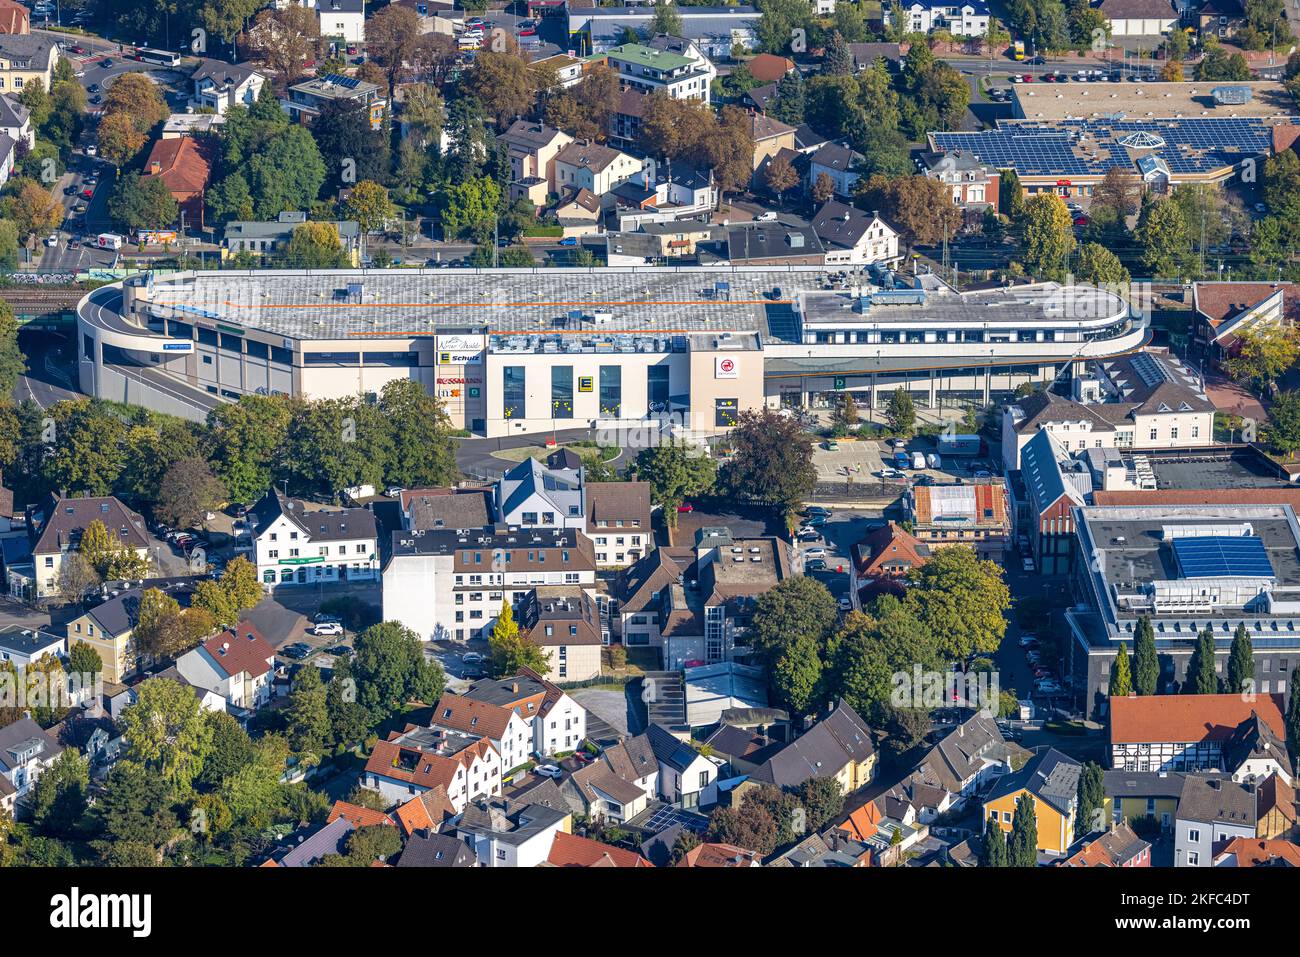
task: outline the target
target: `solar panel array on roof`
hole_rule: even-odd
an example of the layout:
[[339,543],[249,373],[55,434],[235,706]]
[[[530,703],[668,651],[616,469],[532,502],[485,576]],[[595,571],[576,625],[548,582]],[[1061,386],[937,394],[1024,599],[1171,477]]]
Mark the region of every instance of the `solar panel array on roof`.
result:
[[1122,119],[1076,119],[1047,124],[1024,121],[1000,121],[997,129],[974,132],[931,133],[937,150],[967,150],[987,165],[1014,169],[1023,176],[1071,176],[1102,175],[1112,167],[1132,168],[1134,160],[1123,141],[1154,144],[1150,155],[1160,156],[1174,174],[1210,173],[1248,157],[1267,154],[1271,150],[1272,128],[1263,118],[1234,117],[1230,118]]
[[1256,578],[1274,578],[1274,571],[1262,541],[1258,536],[1208,536],[1173,540],[1172,547],[1175,559],[1183,578],[1220,578],[1233,577]]

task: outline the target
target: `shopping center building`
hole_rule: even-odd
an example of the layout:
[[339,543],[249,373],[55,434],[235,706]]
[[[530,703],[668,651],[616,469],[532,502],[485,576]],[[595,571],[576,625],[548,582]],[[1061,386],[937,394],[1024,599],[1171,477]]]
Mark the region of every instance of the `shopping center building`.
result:
[[729,428],[739,412],[764,406],[825,406],[849,390],[861,406],[882,408],[896,387],[909,389],[922,409],[948,402],[980,404],[1003,398],[1024,382],[1051,379],[1073,362],[1135,351],[1149,338],[1144,318],[1115,292],[1045,283],[958,293],[928,275],[914,288],[886,271],[796,266],[780,268],[411,269],[332,271],[198,271],[140,275],[87,294],[78,309],[80,386],[85,393],[201,420],[217,404],[255,393],[320,398],[378,394],[391,379],[415,379],[444,401],[456,426],[490,437],[568,429],[628,426],[661,417],[704,434]]

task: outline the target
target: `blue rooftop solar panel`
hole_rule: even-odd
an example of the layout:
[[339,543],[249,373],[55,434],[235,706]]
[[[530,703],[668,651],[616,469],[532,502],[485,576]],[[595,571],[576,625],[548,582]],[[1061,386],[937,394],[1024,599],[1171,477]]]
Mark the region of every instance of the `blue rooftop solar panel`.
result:
[[1184,578],[1212,578],[1235,577],[1274,578],[1274,571],[1261,539],[1253,536],[1208,536],[1173,539],[1172,546],[1175,558]]

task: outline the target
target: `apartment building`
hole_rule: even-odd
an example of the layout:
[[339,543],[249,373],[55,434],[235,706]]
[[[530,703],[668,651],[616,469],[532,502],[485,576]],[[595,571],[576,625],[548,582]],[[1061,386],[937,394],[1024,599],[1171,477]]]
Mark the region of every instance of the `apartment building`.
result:
[[[129,549],[142,559],[149,559],[151,540],[143,518],[114,497],[62,497],[54,494],[28,513],[27,519],[32,548],[35,598],[49,598],[58,594],[60,572],[64,558],[77,549],[85,529],[95,521],[100,521],[123,548]],[[11,569],[11,590],[13,590],[13,569]]]
[[366,509],[348,508],[325,508],[287,497],[277,489],[271,489],[248,513],[254,537],[254,555],[260,582],[272,588],[279,586],[373,580],[378,575],[377,532],[373,513]]
[[523,668],[519,674],[498,679],[478,681],[463,693],[465,698],[512,711],[529,723],[533,751],[548,756],[576,749],[586,736],[586,710],[562,689],[534,671]]
[[503,770],[501,755],[486,737],[436,727],[424,728],[412,725],[401,732],[393,732],[388,739],[377,743],[368,760],[361,778],[362,786],[378,792],[391,803],[404,803],[413,797],[441,787],[455,812],[460,814],[473,799],[495,797],[501,792]]
[[716,69],[695,43],[685,38],[658,35],[646,44],[628,43],[610,49],[607,54],[609,66],[616,72],[624,88],[644,93],[660,93],[677,100],[695,99],[709,104],[711,82],[717,75]]
[[1001,563],[1012,532],[1012,523],[1009,511],[1006,485],[999,478],[971,484],[912,486],[903,494],[906,517],[912,524],[912,536],[932,550],[947,545],[960,544],[972,547],[979,558]]

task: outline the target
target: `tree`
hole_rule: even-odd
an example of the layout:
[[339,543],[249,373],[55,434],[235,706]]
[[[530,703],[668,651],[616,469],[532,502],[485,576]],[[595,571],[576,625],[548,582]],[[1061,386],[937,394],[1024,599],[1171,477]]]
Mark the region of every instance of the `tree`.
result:
[[1169,199],[1158,199],[1145,205],[1133,236],[1142,250],[1141,261],[1157,278],[1178,278],[1187,272],[1191,255],[1191,234],[1181,208]]
[[800,70],[795,69],[788,72],[778,81],[771,113],[775,118],[790,125],[798,126],[804,122],[805,96],[803,79]]
[[[154,849],[166,841],[177,827],[177,821],[170,807],[168,782],[134,760],[120,760],[108,774],[103,796],[97,802],[95,810],[100,819],[104,842],[103,852],[107,854],[114,845],[125,842],[138,843]],[[197,706],[197,698],[186,689],[185,693]]]
[[446,122],[446,112],[443,99],[437,87],[427,83],[412,83],[404,86],[401,117],[408,137],[421,152],[438,141]]
[[854,57],[844,37],[838,30],[833,30],[826,46],[826,51],[823,61],[822,72],[827,75],[851,75],[854,71]]
[[1037,867],[1037,848],[1038,840],[1036,818],[1036,810],[1034,800],[1028,793],[1022,793],[1017,799],[1010,836],[1008,840],[1008,865],[1014,867]]
[[861,195],[868,208],[876,209],[900,232],[909,248],[915,244],[932,245],[956,234],[962,222],[962,210],[952,202],[951,194],[941,183],[921,175],[891,178],[881,175],[869,177]]
[[550,654],[529,640],[520,630],[509,601],[504,601],[488,640],[494,675],[498,677],[508,677],[519,673],[523,667],[545,675],[550,669]]
[[21,350],[18,340],[18,324],[12,306],[6,301],[0,304],[0,395],[11,397],[21,377],[27,373],[28,369],[25,356]]
[[689,497],[708,493],[714,486],[717,476],[716,462],[709,454],[700,454],[696,449],[679,445],[660,445],[641,450],[635,462],[637,477],[650,483],[651,502],[663,510],[663,516],[669,527],[676,527],[679,506]]
[[1087,243],[1080,247],[1076,276],[1079,281],[1096,285],[1124,286],[1130,282],[1130,274],[1113,252],[1098,243]]
[[813,184],[812,195],[814,202],[821,204],[827,202],[834,194],[834,182],[828,174],[824,172],[819,172]]
[[150,176],[130,176],[123,178],[108,204],[108,212],[115,222],[129,230],[158,229],[175,224],[178,216],[178,206],[171,192],[161,178]]
[[1054,193],[1037,193],[1023,204],[1024,264],[1031,274],[1040,279],[1063,279],[1068,271],[1068,261],[1075,244],[1072,218],[1062,198]]
[[341,268],[347,264],[347,257],[344,252],[337,226],[331,222],[305,222],[295,227],[285,250],[286,264],[294,268]]
[[362,230],[368,233],[373,233],[383,228],[396,214],[396,208],[389,198],[387,190],[372,180],[364,180],[356,184],[344,205],[346,214],[358,222]]
[[[85,642],[79,640],[74,642],[70,652],[68,669],[70,674],[82,676],[96,676],[103,672],[103,662],[98,653],[92,646]],[[83,678],[83,685],[89,685],[90,681]]]
[[661,4],[656,4],[648,30],[651,37],[658,35],[683,36],[683,22],[675,4],[666,2]]
[[167,470],[160,485],[155,506],[155,516],[173,527],[188,528],[200,524],[206,513],[216,508],[226,497],[227,493],[221,482],[212,473],[206,461],[194,456],[179,460]]
[[1119,166],[1112,166],[1106,173],[1101,182],[1095,187],[1091,208],[1094,220],[1100,207],[1106,209],[1118,220],[1123,220],[1137,211],[1141,188],[1140,180],[1132,173]]
[[1251,638],[1244,623],[1240,623],[1235,632],[1226,667],[1225,693],[1236,694],[1246,694],[1253,693],[1255,673]]
[[702,843],[699,835],[688,829],[681,829],[675,841],[671,853],[670,863],[675,866],[683,860],[689,852]]
[[390,4],[371,16],[365,24],[366,53],[375,63],[384,68],[389,89],[395,88],[404,62],[416,60],[421,36],[419,15],[411,8]]
[[869,722],[882,724],[889,720],[895,705],[895,675],[910,674],[917,663],[925,670],[938,670],[942,665],[935,636],[900,599],[892,595],[881,595],[863,612],[854,612],[847,615],[840,629],[830,640],[827,655],[827,690],[848,704]]
[[284,465],[289,427],[295,405],[292,400],[270,396],[244,395],[235,403],[222,403],[208,414],[207,429],[213,449],[209,459],[217,476],[235,501],[248,503],[262,495],[272,483],[272,478]]
[[321,108],[312,124],[311,133],[329,175],[327,182],[340,187],[350,187],[353,181],[377,180],[387,178],[390,168],[390,147],[386,130],[373,128],[369,108],[358,100],[332,100]]
[[799,788],[797,793],[798,799],[805,812],[805,825],[808,831],[819,832],[828,825],[842,812],[844,803],[844,794],[842,786],[838,780],[833,777],[809,777]]
[[6,201],[6,216],[13,221],[21,237],[26,240],[34,235],[43,236],[57,229],[63,221],[64,209],[61,203],[47,190],[33,180],[23,180]]
[[85,600],[88,594],[101,585],[102,579],[82,556],[76,552],[67,554],[60,563],[58,578],[58,591],[61,598],[67,603],[78,604]]
[[1239,344],[1235,352],[1225,363],[1230,374],[1240,381],[1254,381],[1265,391],[1269,391],[1274,383],[1294,365],[1300,353],[1300,334],[1292,327],[1275,324],[1256,324],[1243,329],[1236,337]]
[[153,678],[138,686],[136,702],[124,709],[121,719],[131,758],[158,775],[172,788],[186,794],[199,773],[210,747],[212,734],[199,700],[188,687],[167,679]]
[[1215,666],[1215,647],[1213,631],[1208,627],[1199,634],[1191,656],[1182,690],[1183,694],[1218,694],[1219,684]]
[[1288,390],[1278,393],[1269,411],[1270,422],[1267,435],[1270,444],[1278,451],[1290,457],[1300,446],[1300,392]]
[[444,185],[439,191],[435,199],[445,241],[468,237],[478,244],[491,237],[494,219],[501,199],[500,188],[495,180],[485,177],[472,177],[461,182]]
[[391,431],[391,451],[385,477],[392,484],[407,488],[446,486],[460,475],[455,459],[455,444],[451,437],[451,423],[441,401],[428,393],[418,381],[410,379],[396,379],[386,384],[380,392],[379,410]]
[[1290,688],[1286,720],[1286,736],[1288,749],[1293,759],[1300,757],[1300,666],[1292,670],[1290,677]]
[[[1176,60],[1169,59],[1165,62],[1160,71],[1160,80],[1167,82],[1182,82],[1184,79],[1184,71],[1181,63]],[[1173,31],[1179,33],[1182,31]]]
[[87,809],[87,794],[89,787],[89,762],[74,748],[66,748],[37,779],[31,806],[32,820],[40,832],[49,836],[61,837],[70,835],[82,819]]
[[764,173],[764,183],[768,190],[777,195],[779,201],[783,199],[786,192],[798,185],[800,178],[788,159],[783,156],[779,155],[769,160]]
[[423,642],[416,633],[396,622],[390,621],[374,625],[362,632],[354,643],[355,653],[350,663],[351,676],[356,680],[356,701],[366,710],[372,726],[402,711],[410,700],[433,704],[441,696],[445,683],[445,676],[439,663],[425,659]]
[[512,52],[479,51],[472,67],[462,80],[465,93],[479,101],[486,116],[493,119],[498,129],[503,130],[515,119],[528,112],[533,105],[537,89],[536,76],[529,66],[529,61],[516,51]]
[[330,724],[327,703],[327,690],[320,677],[320,669],[313,667],[303,667],[296,675],[286,714],[288,740],[294,752],[300,754],[318,751],[322,748],[329,734]]
[[1105,830],[1104,806],[1106,800],[1103,768],[1095,762],[1089,761],[1082,768],[1078,780],[1074,837],[1078,839],[1094,832]]
[[821,680],[823,667],[818,640],[806,635],[796,635],[785,642],[770,666],[771,682],[777,698],[792,714],[803,715],[816,708],[816,691]]
[[132,634],[136,652],[157,659],[172,656],[182,643],[181,610],[177,600],[156,588],[147,588],[141,594],[137,611],[137,622]]
[[143,72],[129,72],[118,75],[104,94],[103,110],[105,118],[119,114],[127,115],[138,132],[145,136],[166,119],[171,112],[158,86],[148,74]]
[[886,418],[893,433],[904,438],[909,438],[915,433],[915,407],[910,392],[900,386],[892,394],[886,410]]
[[1005,612],[1010,606],[1010,593],[1003,580],[1001,567],[993,562],[978,559],[973,549],[963,545],[951,545],[936,550],[925,565],[911,572],[911,584],[903,601],[937,638],[939,653],[949,660],[964,660],[977,652],[992,653],[997,650],[1005,633]]
[[18,228],[14,221],[10,219],[0,219],[0,269],[13,270],[17,268],[19,243]]
[[980,867],[987,867],[1000,868],[1009,866],[1007,842],[1005,834],[997,820],[997,815],[994,811],[986,821],[981,848]]
[[[225,780],[232,777],[254,759],[253,742],[235,717],[226,712],[211,712],[206,718],[211,730],[211,746],[198,781],[202,787],[211,790],[219,788]],[[314,668],[303,668],[302,672],[318,670]]]
[[1222,47],[1216,46],[1208,49],[1195,70],[1195,79],[1200,82],[1217,80],[1244,81],[1251,79],[1250,68],[1244,56],[1238,52],[1230,53]]
[[1135,660],[1133,681],[1134,689],[1138,695],[1153,695],[1157,692],[1160,672],[1160,665],[1154,641],[1154,631],[1150,618],[1144,615],[1138,621],[1135,632]]
[[282,88],[302,75],[308,62],[316,58],[321,48],[319,18],[315,9],[292,2],[281,9],[268,8],[260,12],[245,33],[240,45],[246,48],[251,58],[273,74]]
[[816,470],[812,463],[811,445],[798,423],[769,408],[741,412],[729,437],[736,454],[722,469],[719,484],[737,496],[771,504],[788,517],[811,493],[816,481]]
[[137,129],[136,125],[128,114],[120,112],[103,116],[98,127],[98,155],[119,168],[124,166],[141,151],[147,139],[146,134]]
[[1132,683],[1128,655],[1125,644],[1121,643],[1117,650],[1117,655],[1111,670],[1108,693],[1110,697],[1126,697],[1132,693]]

